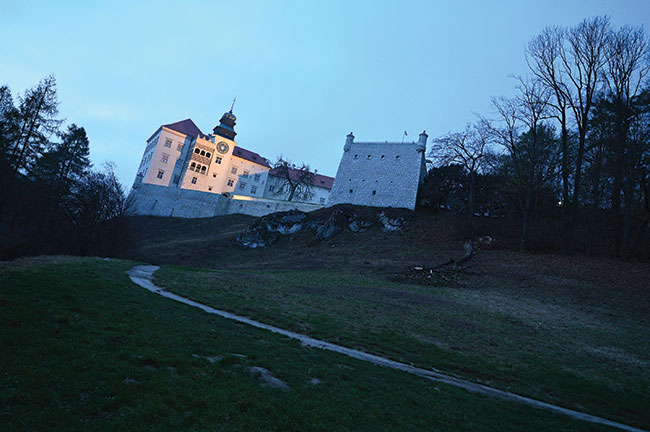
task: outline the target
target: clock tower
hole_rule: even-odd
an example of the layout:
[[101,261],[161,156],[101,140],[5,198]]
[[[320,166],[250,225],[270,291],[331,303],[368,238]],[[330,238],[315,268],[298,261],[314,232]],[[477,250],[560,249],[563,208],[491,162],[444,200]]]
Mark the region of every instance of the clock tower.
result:
[[234,129],[236,122],[236,116],[233,114],[232,109],[228,112],[224,113],[220,120],[220,124],[213,129],[214,135],[220,136],[228,139],[234,141],[236,134],[237,134]]

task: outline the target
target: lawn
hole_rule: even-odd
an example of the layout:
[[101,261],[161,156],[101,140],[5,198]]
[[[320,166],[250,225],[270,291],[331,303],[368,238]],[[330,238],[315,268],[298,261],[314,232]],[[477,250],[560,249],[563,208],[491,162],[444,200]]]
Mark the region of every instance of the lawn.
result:
[[164,265],[155,275],[157,284],[186,297],[267,323],[425,368],[434,368],[472,380],[562,406],[645,428],[650,426],[650,355],[649,318],[645,308],[645,298],[626,299],[624,295],[589,284],[578,285],[554,280],[517,282],[488,275],[474,276],[458,286],[423,286],[391,282],[385,274],[344,270],[200,270]]
[[[49,257],[0,263],[0,315],[2,319],[0,370],[0,421],[5,430],[293,430],[299,431],[322,430],[606,430],[596,426],[520,405],[477,395],[328,352],[302,347],[299,343],[274,334],[219,318],[148,292],[130,282],[124,271],[136,264],[129,261],[63,257]],[[469,355],[455,352],[443,336],[431,332],[450,324],[451,315],[440,318],[440,323],[422,322],[418,340],[413,325],[420,319],[410,316],[411,309],[388,313],[390,301],[375,301],[373,280],[308,272],[237,273],[203,272],[169,267],[162,270],[159,278],[173,289],[213,304],[333,340],[427,365],[443,360],[447,366]],[[399,292],[393,307],[413,300],[413,307],[426,308],[418,296],[429,296],[426,290],[383,283],[383,289]],[[468,362],[468,376],[483,367],[493,368],[494,382],[510,367],[510,356],[500,366],[491,355],[485,360]],[[269,387],[249,370],[261,366],[288,385],[286,390]],[[467,299],[466,309],[456,315],[462,330],[466,324],[479,309]],[[458,293],[446,291],[439,294],[439,302],[459,302]],[[641,373],[635,374],[640,384],[630,390],[630,401],[647,382]],[[626,419],[641,424],[645,419],[634,410]],[[520,340],[513,334],[512,347]],[[418,341],[409,349],[406,341]]]

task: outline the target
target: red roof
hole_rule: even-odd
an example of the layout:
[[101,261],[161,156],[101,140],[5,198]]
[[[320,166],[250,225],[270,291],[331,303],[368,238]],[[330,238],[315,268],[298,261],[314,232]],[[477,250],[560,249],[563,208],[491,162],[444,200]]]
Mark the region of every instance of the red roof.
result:
[[258,164],[270,168],[270,166],[265,158],[264,158],[257,153],[251,151],[238,146],[233,150],[233,155],[241,158]]
[[170,124],[162,125],[165,127],[171,129],[175,131],[194,138],[204,135],[192,120],[188,118],[184,120]]
[[[314,181],[313,185],[316,186],[328,189],[332,188],[334,182],[334,178],[325,175],[315,174],[314,177]],[[290,176],[292,180],[297,180],[299,177],[299,170],[289,168]],[[277,176],[278,171],[275,167],[269,171],[269,175]]]

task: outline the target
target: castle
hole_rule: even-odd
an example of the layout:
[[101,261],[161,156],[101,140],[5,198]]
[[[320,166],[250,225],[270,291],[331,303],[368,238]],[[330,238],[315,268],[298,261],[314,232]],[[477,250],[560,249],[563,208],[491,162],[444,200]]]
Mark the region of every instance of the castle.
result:
[[[148,140],[130,196],[132,214],[193,218],[238,213],[259,216],[274,212],[294,209],[310,211],[329,205],[344,203],[372,206],[414,208],[418,189],[425,173],[424,157],[427,135],[423,132],[418,143],[379,143],[355,142],[352,134],[348,135],[336,178],[313,173],[313,183],[308,194],[297,194],[292,201],[287,201],[290,194],[286,187],[287,180],[279,170],[272,168],[268,160],[257,153],[239,146],[235,140],[236,118],[231,109],[223,115],[211,134],[204,134],[191,119],[160,126]],[[285,175],[294,180],[301,173],[290,167]]]

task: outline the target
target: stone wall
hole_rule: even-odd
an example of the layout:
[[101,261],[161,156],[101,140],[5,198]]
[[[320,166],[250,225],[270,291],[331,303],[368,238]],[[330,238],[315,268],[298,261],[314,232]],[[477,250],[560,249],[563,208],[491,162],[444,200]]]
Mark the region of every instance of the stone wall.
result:
[[421,143],[399,143],[353,142],[350,138],[345,147],[327,206],[343,203],[380,207],[390,207],[414,209],[418,190],[425,168],[424,150]]
[[190,218],[200,218],[231,214],[244,214],[256,216],[261,216],[271,213],[296,209],[307,212],[319,209],[324,206],[311,204],[269,200],[241,200],[231,199],[219,194],[140,183],[139,185],[135,185],[130,195],[131,205],[129,213],[135,215],[145,215]]
[[227,210],[227,214],[234,214],[238,213],[256,216],[263,216],[267,214],[297,209],[304,212],[309,212],[323,208],[325,206],[306,203],[298,203],[286,201],[264,200],[241,200],[231,199]]
[[226,214],[230,200],[225,196],[205,192],[142,183],[135,185],[130,195],[131,204],[130,213],[137,215],[168,216],[173,217],[194,218],[211,217]]

